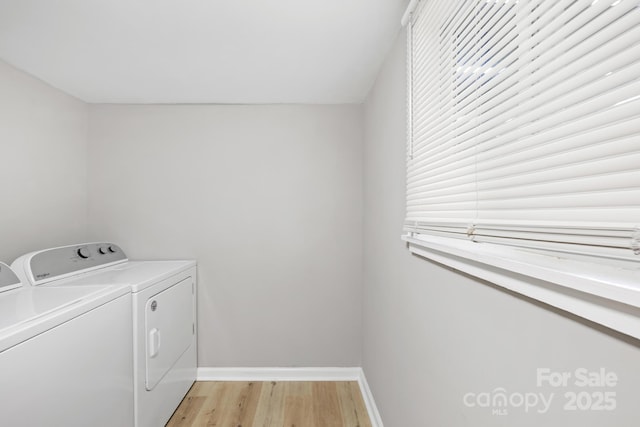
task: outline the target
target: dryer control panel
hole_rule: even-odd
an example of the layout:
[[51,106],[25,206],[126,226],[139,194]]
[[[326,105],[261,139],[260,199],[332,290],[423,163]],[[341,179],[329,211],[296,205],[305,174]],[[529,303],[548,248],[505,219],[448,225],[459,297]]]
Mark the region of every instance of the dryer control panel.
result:
[[116,244],[108,242],[95,242],[48,249],[24,255],[16,260],[12,265],[18,272],[23,271],[28,282],[33,285],[38,285],[82,272],[89,271],[127,261],[127,257],[123,250]]

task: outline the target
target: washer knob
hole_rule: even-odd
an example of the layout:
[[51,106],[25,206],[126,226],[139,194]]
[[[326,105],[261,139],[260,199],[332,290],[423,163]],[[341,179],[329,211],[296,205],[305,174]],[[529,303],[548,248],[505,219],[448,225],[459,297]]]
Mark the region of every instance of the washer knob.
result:
[[78,256],[84,259],[89,258],[91,254],[88,248],[84,247],[80,248],[77,251]]
[[116,246],[112,245],[111,244],[108,248],[108,250],[110,253],[114,253],[118,252],[118,248]]
[[108,248],[104,247],[100,247],[99,249],[99,253],[101,254],[105,254],[109,253],[109,252]]

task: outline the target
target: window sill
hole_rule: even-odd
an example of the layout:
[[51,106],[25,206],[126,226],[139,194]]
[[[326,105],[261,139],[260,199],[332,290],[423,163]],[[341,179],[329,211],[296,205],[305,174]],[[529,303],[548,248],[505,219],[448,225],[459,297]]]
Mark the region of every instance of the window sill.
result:
[[640,267],[634,266],[628,269],[546,255],[508,247],[443,237],[418,235],[403,235],[411,253],[427,258],[529,297],[543,302],[636,338],[640,338]]

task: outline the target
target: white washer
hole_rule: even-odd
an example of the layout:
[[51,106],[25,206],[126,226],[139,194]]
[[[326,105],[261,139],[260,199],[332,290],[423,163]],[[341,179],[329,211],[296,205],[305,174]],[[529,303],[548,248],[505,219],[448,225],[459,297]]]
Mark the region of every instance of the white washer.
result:
[[131,293],[127,286],[105,286],[37,288],[22,284],[6,264],[0,264],[0,402],[2,425],[13,426],[132,426],[134,422],[133,393],[133,364],[129,355],[132,350]]
[[125,285],[131,290],[133,329],[134,415],[136,427],[158,427],[166,423],[195,380],[197,367],[196,312],[196,262],[192,260],[182,261],[129,261],[121,248],[112,243],[101,242],[54,248],[23,255],[12,264],[13,270],[27,282],[39,287],[53,288],[104,285],[119,287]]

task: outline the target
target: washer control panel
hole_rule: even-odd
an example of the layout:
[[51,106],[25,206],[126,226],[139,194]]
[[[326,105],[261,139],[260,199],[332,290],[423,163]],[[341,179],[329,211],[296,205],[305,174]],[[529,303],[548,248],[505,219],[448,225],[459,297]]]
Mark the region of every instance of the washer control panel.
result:
[[49,281],[61,276],[66,276],[75,273],[98,268],[115,263],[128,260],[126,255],[118,245],[107,242],[96,242],[49,249],[35,253],[31,258],[29,264],[29,268],[33,278],[37,284],[42,281]]
[[0,292],[6,291],[12,289],[22,286],[21,281],[8,265],[0,262]]

